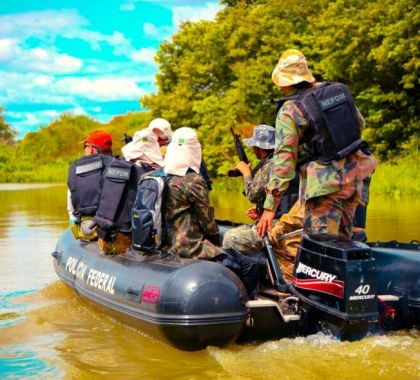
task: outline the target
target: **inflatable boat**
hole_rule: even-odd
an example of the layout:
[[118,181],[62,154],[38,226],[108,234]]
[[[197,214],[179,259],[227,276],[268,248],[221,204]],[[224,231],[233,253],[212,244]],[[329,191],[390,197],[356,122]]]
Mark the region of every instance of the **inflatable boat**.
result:
[[75,238],[70,228],[61,237],[53,254],[55,270],[60,279],[83,298],[113,317],[182,350],[200,350],[210,345],[222,347],[234,341],[262,340],[301,336],[324,331],[341,339],[356,340],[373,331],[408,328],[420,324],[420,245],[416,242],[405,244],[394,242],[365,244],[326,235],[304,236],[298,254],[292,283],[286,285],[267,251],[256,253],[254,257],[260,265],[260,292],[256,300],[249,300],[244,286],[235,274],[220,264],[203,260],[184,259],[160,252],[145,255],[132,250],[123,256],[108,256],[101,253],[96,242],[88,242]]

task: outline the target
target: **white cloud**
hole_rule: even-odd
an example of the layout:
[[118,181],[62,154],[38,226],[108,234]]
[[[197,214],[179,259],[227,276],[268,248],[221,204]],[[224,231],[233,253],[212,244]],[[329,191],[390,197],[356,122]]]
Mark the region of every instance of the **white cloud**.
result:
[[11,123],[14,128],[21,132],[18,137],[23,137],[23,131],[25,131],[37,128],[42,125],[46,125],[59,116],[59,112],[55,110],[48,110],[25,112],[10,112],[6,110],[5,117],[13,119]]
[[159,37],[160,34],[158,28],[154,25],[151,23],[144,23],[143,26],[143,31],[146,36],[152,37],[154,38]]
[[129,52],[132,48],[132,44],[130,40],[125,37],[121,32],[115,31],[110,35],[106,35],[99,32],[81,28],[71,30],[63,34],[63,37],[71,39],[78,39],[82,40],[90,45],[93,50],[97,51],[101,51],[101,43],[105,43],[113,47],[114,47],[114,54],[119,55],[126,55],[128,50]]
[[98,106],[93,106],[95,107],[90,107],[86,108],[90,111],[94,111],[92,112],[98,113],[102,111],[102,107]]
[[213,20],[217,12],[224,8],[222,6],[216,3],[206,3],[206,5],[201,7],[189,6],[175,6],[173,9],[173,21],[174,25],[178,28],[181,23],[187,21],[191,21],[193,22],[201,20]]
[[[0,104],[4,105],[20,103],[69,105],[73,104],[77,104],[84,100],[91,100],[99,102],[126,100],[136,100],[146,92],[137,84],[141,82],[142,77],[136,77],[118,76],[110,77],[106,76],[93,78],[81,77],[68,77],[56,78],[53,76],[43,75],[0,72]],[[9,85],[13,82],[13,86]]]
[[18,40],[17,39],[9,38],[2,38],[4,39],[0,39],[0,62],[6,62],[14,58],[16,54]]
[[143,33],[149,38],[157,40],[162,40],[167,39],[173,34],[174,30],[175,29],[171,26],[165,25],[159,27],[151,23],[147,23],[143,24]]
[[0,49],[0,61],[2,56],[1,52],[10,59],[12,51],[12,38],[14,43],[25,41],[29,37],[34,37],[43,40],[52,45],[56,37],[59,36],[69,39],[79,39],[85,41],[91,46],[92,50],[100,51],[102,43],[108,44],[114,48],[113,54],[129,56],[133,48],[131,41],[118,31],[114,31],[111,35],[104,34],[94,30],[87,29],[88,21],[74,9],[65,9],[61,10],[53,10],[37,11],[4,15],[0,15],[0,38],[4,37],[3,45]]
[[119,9],[122,11],[133,11],[135,8],[135,4],[133,3],[125,3],[127,4],[122,4]]
[[144,92],[133,79],[129,78],[113,77],[115,78],[64,78],[57,80],[56,87],[58,93],[68,93],[78,97],[99,101],[130,100],[138,99]]
[[21,112],[13,112],[5,111],[5,116],[10,120],[9,122],[12,126],[14,128],[19,131],[18,138],[23,138],[26,132],[33,130],[37,130],[41,126],[45,126],[49,124],[54,120],[58,118],[62,113],[69,112],[75,115],[88,115],[85,109],[79,106],[74,106],[76,107],[66,109],[59,112],[56,110],[52,109],[37,111],[33,111],[29,112],[25,111]]
[[66,54],[60,54],[52,50],[48,50],[40,48],[36,48],[32,49],[26,50],[19,49],[18,53],[15,59],[12,63],[14,67],[23,69],[29,71],[59,73],[70,73],[79,71],[82,66],[82,61],[79,59]]
[[61,34],[66,31],[74,28],[78,28],[87,24],[86,19],[81,16],[76,9],[64,9],[60,10],[55,10],[33,11],[29,12],[0,15],[0,36],[10,37],[11,36],[23,38],[31,36],[44,36],[53,34]]
[[156,53],[156,49],[152,48],[141,48],[141,49],[133,51],[132,51],[131,55],[130,55],[134,62],[153,63],[154,61],[154,57]]
[[58,94],[54,89],[55,81],[54,76],[42,74],[30,73],[0,72],[0,104],[7,106],[8,104],[23,103],[32,103],[63,104],[71,104],[75,99],[69,94]]

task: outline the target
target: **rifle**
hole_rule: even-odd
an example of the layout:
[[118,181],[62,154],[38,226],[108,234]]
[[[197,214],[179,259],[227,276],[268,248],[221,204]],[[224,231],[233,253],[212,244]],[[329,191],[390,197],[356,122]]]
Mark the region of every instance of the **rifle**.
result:
[[[230,127],[230,131],[232,135],[234,140],[235,148],[237,155],[240,161],[242,161],[246,163],[249,163],[249,161],[246,154],[239,135],[235,133],[232,127]],[[228,177],[237,177],[242,175],[240,171],[236,169],[232,169],[227,172]]]
[[124,135],[122,139],[121,140],[126,144],[127,144],[133,140],[134,139],[130,136],[126,134],[128,133],[124,133]]

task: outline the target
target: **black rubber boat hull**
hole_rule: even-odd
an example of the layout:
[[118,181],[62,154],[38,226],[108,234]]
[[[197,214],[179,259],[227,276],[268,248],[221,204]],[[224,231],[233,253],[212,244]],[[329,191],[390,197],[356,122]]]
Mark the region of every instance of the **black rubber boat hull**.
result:
[[105,310],[108,314],[182,350],[200,350],[210,345],[222,347],[237,339],[249,315],[246,290],[238,278],[230,271],[219,264],[207,261],[181,259],[171,256],[161,257],[160,255],[131,257],[107,256],[100,253],[96,243],[82,243],[74,238],[70,228],[61,237],[53,254],[55,271],[61,280],[98,308]]
[[400,300],[396,305],[398,309],[399,320],[397,321],[396,328],[405,328],[413,326],[420,326],[420,245],[418,242],[414,243],[399,243],[395,242],[385,242],[369,243],[373,253],[375,260],[377,276],[377,290],[378,294],[389,294],[397,296]]
[[[182,350],[200,350],[210,345],[222,347],[236,340],[241,341],[276,339],[306,335],[326,328],[341,339],[359,339],[369,332],[404,329],[420,325],[420,244],[384,243],[369,243],[375,265],[373,276],[378,303],[375,312],[379,311],[379,319],[366,319],[366,323],[360,323],[360,318],[343,318],[336,320],[326,318],[327,312],[321,308],[305,307],[305,300],[296,293],[290,307],[286,307],[272,287],[264,251],[254,255],[260,266],[260,294],[257,300],[248,301],[245,288],[234,273],[219,264],[206,261],[181,259],[173,256],[143,256],[132,252],[125,256],[106,256],[100,252],[96,242],[86,243],[76,240],[69,228],[62,236],[53,255],[55,269],[61,280],[96,307],[119,320]],[[386,300],[386,305],[396,308],[395,316],[385,319],[381,310],[381,298]],[[351,265],[358,274],[362,266],[351,261]],[[306,263],[317,268],[319,263]],[[349,338],[345,333],[351,326]],[[360,286],[358,281],[352,288]],[[222,226],[222,231],[230,226]]]

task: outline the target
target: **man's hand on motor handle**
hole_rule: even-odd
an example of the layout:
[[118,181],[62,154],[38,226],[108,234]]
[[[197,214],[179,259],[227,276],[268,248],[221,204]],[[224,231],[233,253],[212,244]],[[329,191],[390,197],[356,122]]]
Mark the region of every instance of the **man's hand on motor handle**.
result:
[[262,239],[266,233],[266,232],[270,233],[271,231],[272,222],[273,222],[275,215],[275,211],[264,209],[264,211],[256,227],[257,229],[258,234]]

